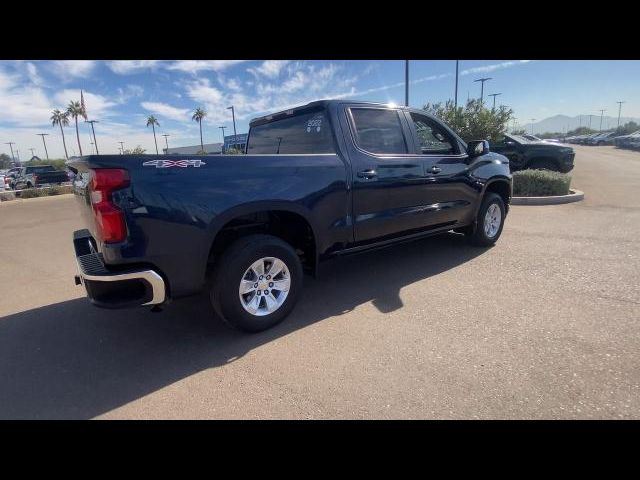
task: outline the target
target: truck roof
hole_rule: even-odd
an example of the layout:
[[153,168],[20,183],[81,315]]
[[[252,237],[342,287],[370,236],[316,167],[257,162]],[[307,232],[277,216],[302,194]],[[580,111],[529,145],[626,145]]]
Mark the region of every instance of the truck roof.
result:
[[[339,104],[344,103],[374,106],[389,106],[392,104],[386,103],[363,101],[358,101],[342,99],[325,99],[311,102],[304,105],[294,107],[266,115],[254,118],[249,123],[250,127],[269,122],[277,118],[283,117],[309,109],[320,108],[326,108],[333,104]],[[404,109],[413,110],[408,107],[398,105],[394,105],[394,107]]]

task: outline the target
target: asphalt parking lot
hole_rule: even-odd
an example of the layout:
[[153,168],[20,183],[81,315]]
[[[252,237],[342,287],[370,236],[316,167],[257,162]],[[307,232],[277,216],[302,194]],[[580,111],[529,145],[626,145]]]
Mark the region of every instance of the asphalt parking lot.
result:
[[586,192],[583,202],[553,206],[512,206],[500,242],[488,251],[467,246],[461,237],[453,234],[327,263],[320,279],[305,278],[305,290],[295,312],[284,323],[269,331],[251,336],[231,331],[211,314],[205,297],[176,302],[161,312],[100,310],[89,305],[82,288],[74,285],[75,264],[71,242],[72,231],[83,226],[71,195],[0,203],[0,418],[613,418],[640,418],[640,152],[578,146],[572,186]]

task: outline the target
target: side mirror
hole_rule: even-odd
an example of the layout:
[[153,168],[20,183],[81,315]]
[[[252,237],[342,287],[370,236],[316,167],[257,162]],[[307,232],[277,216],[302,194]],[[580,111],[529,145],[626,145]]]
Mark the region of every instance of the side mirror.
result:
[[486,140],[474,140],[467,143],[467,152],[470,158],[477,157],[489,153],[489,142]]

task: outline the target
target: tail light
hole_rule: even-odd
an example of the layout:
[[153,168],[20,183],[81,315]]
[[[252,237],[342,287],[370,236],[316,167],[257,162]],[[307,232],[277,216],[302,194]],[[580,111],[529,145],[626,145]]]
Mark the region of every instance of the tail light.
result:
[[123,169],[95,169],[93,178],[90,184],[90,195],[92,206],[96,220],[97,232],[97,236],[106,243],[115,243],[124,241],[126,237],[126,226],[124,214],[121,210],[116,207],[112,201],[112,192],[119,189],[126,188],[129,184],[129,176],[127,171]]

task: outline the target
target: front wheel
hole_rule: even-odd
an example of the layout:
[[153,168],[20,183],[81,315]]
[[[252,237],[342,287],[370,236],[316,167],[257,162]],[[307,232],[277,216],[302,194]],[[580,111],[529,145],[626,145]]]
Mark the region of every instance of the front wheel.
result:
[[487,193],[483,199],[477,218],[477,224],[475,230],[469,237],[472,244],[479,246],[489,246],[495,244],[501,234],[503,228],[505,216],[505,206],[501,197],[494,193]]
[[224,251],[214,269],[210,294],[211,302],[216,312],[225,322],[238,329],[247,332],[259,332],[278,324],[292,311],[298,299],[302,285],[303,271],[299,257],[290,245],[277,237],[259,234],[240,238]]

